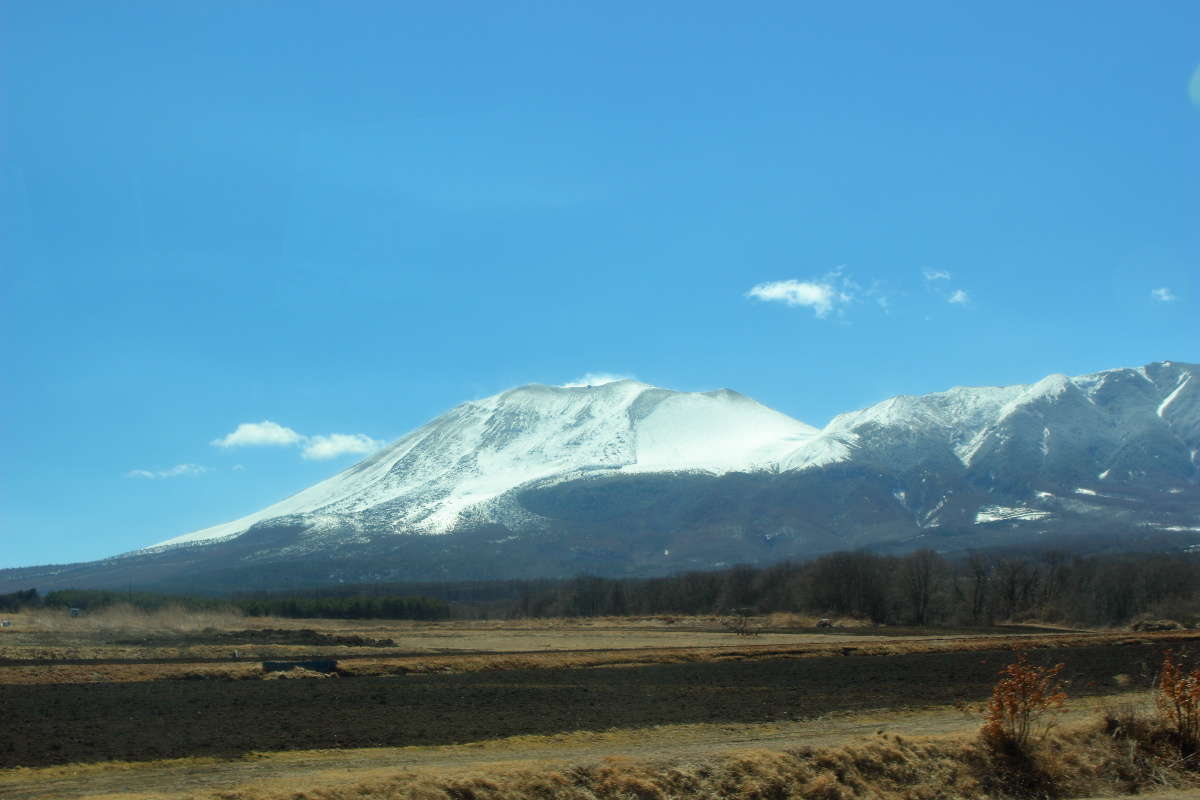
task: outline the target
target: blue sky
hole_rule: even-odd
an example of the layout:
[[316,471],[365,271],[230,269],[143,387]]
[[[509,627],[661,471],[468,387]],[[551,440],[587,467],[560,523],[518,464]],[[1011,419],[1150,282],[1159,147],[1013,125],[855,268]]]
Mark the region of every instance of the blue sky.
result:
[[4,378],[0,401],[0,566],[85,560],[119,553],[255,510],[351,465],[365,449],[398,436],[458,403],[528,382],[564,383],[590,372],[618,373],[676,389],[734,388],[811,424],[899,393],[926,393],[958,384],[1005,384],[1166,359],[1200,362],[1200,6],[1193,2],[634,3],[42,2],[0,8],[0,332]]

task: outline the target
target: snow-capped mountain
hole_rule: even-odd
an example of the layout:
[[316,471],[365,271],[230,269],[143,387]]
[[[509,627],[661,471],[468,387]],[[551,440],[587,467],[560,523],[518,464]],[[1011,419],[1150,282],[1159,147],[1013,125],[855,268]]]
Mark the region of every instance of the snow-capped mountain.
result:
[[813,449],[820,446],[841,453],[844,460],[881,465],[893,470],[934,463],[958,464],[974,479],[985,483],[1000,480],[1015,488],[1045,481],[1195,479],[1200,445],[1200,383],[1195,365],[1161,362],[1134,369],[1115,369],[1073,378],[1053,374],[1033,384],[1002,387],[962,387],[922,396],[898,396],[863,410],[837,416],[814,438],[782,461],[783,468],[803,468]]
[[781,456],[815,437],[817,430],[728,389],[698,394],[670,391],[631,380],[619,380],[596,386],[568,387],[529,385],[461,405],[403,437],[352,468],[270,507],[232,522],[169,539],[160,545],[193,543],[240,534],[259,521],[293,515],[314,515],[319,525],[354,523],[356,516],[367,515],[382,529],[400,533],[446,533],[465,520],[497,497],[533,481],[596,474],[625,474],[695,470],[715,474],[763,469],[778,462]]
[[728,390],[685,394],[625,379],[596,386],[526,386],[458,406],[349,469],[255,514],[93,565],[0,572],[0,585],[37,579],[63,585],[186,582],[199,586],[266,586],[307,582],[521,577],[578,573],[645,574],[801,557],[847,548],[907,549],[929,546],[948,551],[997,546],[1032,546],[1087,535],[1112,547],[1200,548],[1200,367],[1176,361],[1073,377],[1053,375],[1024,386],[962,387],[922,396],[900,396],[836,417],[819,430]]

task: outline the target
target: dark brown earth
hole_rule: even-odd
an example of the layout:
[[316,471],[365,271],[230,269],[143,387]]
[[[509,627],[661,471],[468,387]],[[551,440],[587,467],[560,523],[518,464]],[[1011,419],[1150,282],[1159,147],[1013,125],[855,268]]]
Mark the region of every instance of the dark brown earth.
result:
[[[858,655],[734,662],[666,664],[628,668],[510,670],[467,673],[264,681],[214,680],[0,686],[0,767],[114,760],[143,760],[202,755],[233,756],[255,751],[323,748],[451,744],[506,736],[697,722],[749,722],[815,717],[832,712],[882,708],[912,708],[985,699],[999,669],[1011,660],[1010,650],[872,656]],[[1123,645],[1041,649],[1030,654],[1035,663],[1065,662],[1072,695],[1112,693],[1126,687],[1143,689],[1161,661],[1161,645],[1133,642]]]

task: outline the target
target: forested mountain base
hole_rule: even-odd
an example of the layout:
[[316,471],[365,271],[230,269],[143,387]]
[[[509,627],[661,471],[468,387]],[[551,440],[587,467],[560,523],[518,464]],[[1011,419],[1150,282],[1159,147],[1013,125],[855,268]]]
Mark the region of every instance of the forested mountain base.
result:
[[805,563],[787,562],[763,568],[744,566],[658,578],[604,578],[584,575],[569,579],[359,585],[294,592],[261,592],[206,596],[186,596],[129,591],[61,590],[42,596],[31,590],[0,596],[0,610],[31,606],[68,606],[87,610],[123,602],[149,611],[173,604],[205,609],[232,608],[248,616],[413,619],[624,616],[680,614],[803,612],[818,616],[851,617],[879,624],[948,625],[988,625],[1001,621],[1037,621],[1075,625],[1108,626],[1128,624],[1142,618],[1166,618],[1188,626],[1200,622],[1200,557],[1193,555],[1076,556],[1052,551],[1033,556],[972,554],[954,561],[926,549],[900,557],[857,552],[834,553]]

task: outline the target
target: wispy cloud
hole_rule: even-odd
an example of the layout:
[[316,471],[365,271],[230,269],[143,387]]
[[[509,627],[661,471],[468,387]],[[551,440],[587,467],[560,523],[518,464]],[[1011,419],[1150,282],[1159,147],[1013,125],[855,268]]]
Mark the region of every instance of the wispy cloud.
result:
[[589,386],[598,386],[622,380],[627,380],[632,379],[632,376],[612,373],[599,373],[589,372],[574,380],[560,385],[564,388],[577,388]]
[[944,282],[952,280],[952,273],[947,270],[927,268],[922,268],[922,276],[925,283],[926,291],[945,300],[948,304],[967,305],[971,302],[970,294],[965,290],[960,288],[951,290]]
[[212,441],[213,445],[224,448],[247,446],[289,446],[302,442],[305,437],[291,429],[268,420],[256,423],[242,423],[230,434]]
[[[868,287],[861,292],[863,298],[873,299],[880,310],[885,314],[890,314],[893,299],[884,281],[874,280]],[[852,282],[848,281],[847,282],[853,294],[858,295],[858,285]]]
[[768,302],[781,302],[789,306],[811,308],[818,318],[826,318],[835,311],[839,311],[846,305],[854,301],[858,285],[844,276],[839,270],[832,272],[821,278],[804,281],[793,279],[761,283],[754,286],[747,292],[745,296]]
[[1177,297],[1168,287],[1154,288],[1151,292],[1152,297],[1157,301],[1166,303],[1175,301]]
[[1197,66],[1190,78],[1188,88],[1189,97],[1195,105],[1200,106],[1200,66]]
[[162,470],[154,470],[136,469],[125,473],[125,477],[151,479],[162,479],[187,476],[197,476],[210,471],[207,467],[186,463]]
[[307,460],[326,460],[348,454],[362,454],[369,453],[383,446],[384,442],[378,441],[363,434],[333,434],[308,437],[301,456]]

